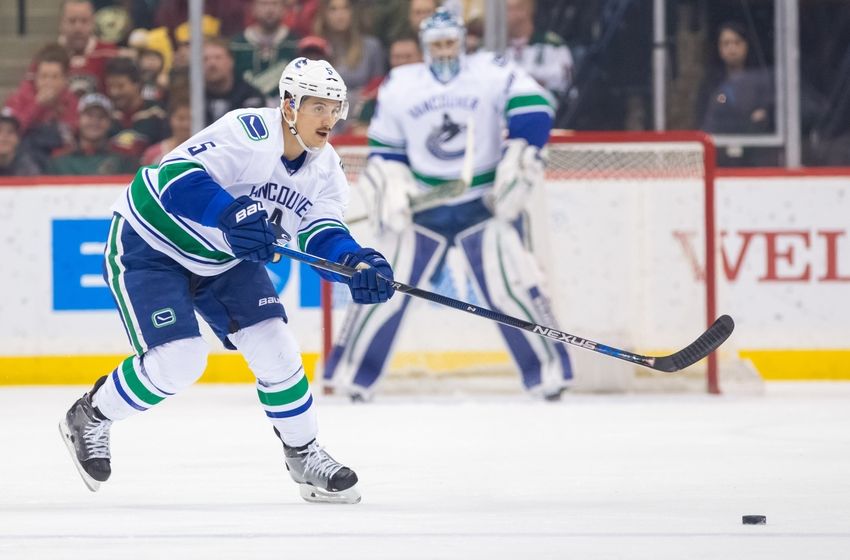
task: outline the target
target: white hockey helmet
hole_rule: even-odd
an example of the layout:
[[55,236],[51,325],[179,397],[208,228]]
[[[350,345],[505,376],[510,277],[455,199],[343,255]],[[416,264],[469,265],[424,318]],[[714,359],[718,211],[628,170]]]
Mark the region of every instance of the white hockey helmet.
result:
[[324,60],[311,60],[304,57],[300,57],[293,60],[285,67],[279,82],[279,89],[282,104],[288,95],[292,100],[292,108],[297,112],[304,97],[312,96],[341,102],[339,118],[345,120],[348,113],[347,89],[343,80],[331,64]]
[[[465,27],[462,21],[445,8],[441,7],[436,10],[434,14],[422,21],[420,25],[419,36],[425,62],[439,81],[446,83],[455,77],[460,71],[465,54]],[[458,48],[455,55],[450,56],[442,56],[435,58],[431,51],[430,44],[436,40],[453,39],[457,40]]]

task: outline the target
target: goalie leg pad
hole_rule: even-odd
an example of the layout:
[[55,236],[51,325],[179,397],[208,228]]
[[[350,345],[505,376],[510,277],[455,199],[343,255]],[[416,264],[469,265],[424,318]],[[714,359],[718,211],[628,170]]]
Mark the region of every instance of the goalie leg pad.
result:
[[[523,245],[516,228],[500,220],[490,220],[461,233],[457,238],[475,285],[484,301],[493,309],[532,322],[558,328],[543,286],[543,276],[534,258]],[[569,385],[573,376],[567,348],[562,344],[504,325],[498,326],[515,363],[521,372],[524,386],[531,392],[547,395],[555,394]]]
[[[323,376],[326,381],[342,392],[367,397],[385,372],[395,341],[412,298],[396,297],[387,302],[373,306],[352,305],[348,312],[343,328],[332,350]],[[447,245],[446,239],[424,228],[415,225],[399,235],[385,236],[379,246],[389,249],[385,254],[391,257],[395,277],[410,278],[409,283],[414,286],[430,279]]]
[[295,447],[305,445],[315,439],[318,429],[315,409],[312,405],[313,400],[308,381],[305,375],[298,344],[288,325],[281,318],[274,318],[243,328],[228,337],[245,358],[257,381],[258,396],[265,413],[286,444]]

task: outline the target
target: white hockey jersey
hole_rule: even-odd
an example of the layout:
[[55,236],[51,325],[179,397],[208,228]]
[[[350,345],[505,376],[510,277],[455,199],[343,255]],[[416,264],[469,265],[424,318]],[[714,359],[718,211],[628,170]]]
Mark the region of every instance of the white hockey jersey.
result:
[[[272,221],[280,225],[290,238],[296,238],[300,249],[307,250],[313,235],[327,228],[346,228],[342,222],[349,195],[349,186],[341,166],[340,158],[329,144],[317,153],[307,153],[306,160],[294,174],[290,174],[282,162],[283,138],[280,110],[276,108],[233,110],[164,156],[159,166],[143,167],[113,207],[149,245],[169,256],[194,273],[205,276],[216,275],[238,264],[220,230],[167,212],[160,199],[168,188],[188,174],[204,171],[235,198],[246,195],[262,203]],[[166,167],[172,180],[160,181],[160,175]]]
[[539,111],[554,114],[554,103],[549,93],[527,74],[503,58],[491,53],[476,53],[468,57],[462,70],[450,83],[444,84],[434,78],[427,65],[420,63],[394,68],[379,90],[377,108],[368,130],[371,153],[392,159],[407,159],[414,176],[423,190],[460,178],[463,166],[468,123],[474,119],[474,172],[470,191],[452,201],[454,205],[479,197],[493,182],[502,151],[506,119],[517,114]]
[[572,54],[569,48],[558,35],[552,32],[534,34],[528,41],[522,40],[510,42],[506,50],[506,57],[523,68],[536,80],[550,91],[560,96],[565,95],[572,84],[574,63]]

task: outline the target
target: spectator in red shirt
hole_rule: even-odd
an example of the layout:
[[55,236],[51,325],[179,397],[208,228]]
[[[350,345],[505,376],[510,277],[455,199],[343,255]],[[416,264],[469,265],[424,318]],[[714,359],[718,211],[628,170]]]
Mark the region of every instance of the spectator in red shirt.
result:
[[69,88],[68,74],[69,70],[69,58],[65,50],[56,43],[43,48],[36,54],[34,82],[23,82],[18,89],[10,95],[6,104],[20,124],[21,133],[25,134],[37,127],[55,122],[62,123],[72,135],[76,131],[78,119],[76,98]]
[[[225,36],[232,36],[242,31],[244,26],[245,13],[250,11],[250,4],[252,0],[205,0],[204,5],[204,12],[218,19],[221,23],[220,33]],[[164,26],[173,31],[182,23],[188,21],[188,0],[169,0],[160,2],[155,17],[158,26]]]
[[64,0],[61,5],[58,43],[65,47],[70,57],[70,88],[77,96],[95,91],[104,91],[104,72],[106,61],[119,54],[115,46],[98,40],[95,35],[94,6],[90,0]]
[[315,18],[319,8],[319,0],[284,0],[287,7],[283,19],[283,24],[300,36],[307,36],[311,34],[313,30]]
[[19,123],[23,147],[33,156],[40,167],[44,167],[53,151],[71,144],[78,125],[77,99],[68,86],[68,75],[69,61],[67,53],[64,48],[57,44],[52,44],[41,49],[36,55],[34,64],[35,72],[33,81],[24,81],[18,89],[10,95],[6,103],[6,113],[14,116]]

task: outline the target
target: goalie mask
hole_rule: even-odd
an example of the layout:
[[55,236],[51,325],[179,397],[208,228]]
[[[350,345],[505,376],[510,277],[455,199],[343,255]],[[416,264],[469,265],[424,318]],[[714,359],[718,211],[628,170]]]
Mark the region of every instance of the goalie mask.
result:
[[453,79],[460,71],[465,53],[465,28],[462,22],[450,12],[444,8],[438,8],[433,15],[421,22],[419,34],[424,60],[437,80],[445,84]]
[[296,128],[296,123],[298,111],[305,97],[315,97],[340,102],[338,112],[334,115],[335,119],[346,119],[348,112],[347,89],[345,83],[331,64],[323,60],[311,60],[303,57],[299,57],[291,61],[284,70],[280,78],[279,87],[281,102],[281,110],[287,103],[294,112],[293,121],[287,120],[284,112],[284,118],[290,130],[304,150],[315,152],[318,148],[310,148],[305,145]]

